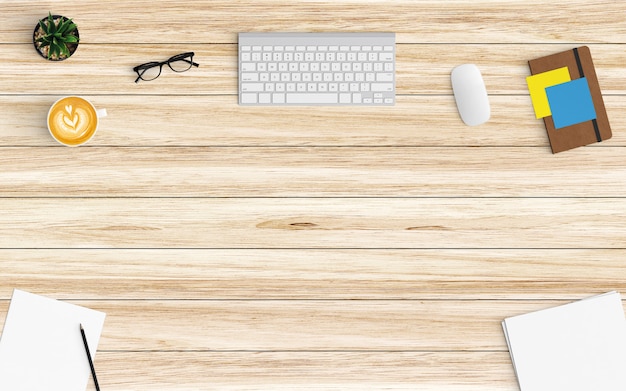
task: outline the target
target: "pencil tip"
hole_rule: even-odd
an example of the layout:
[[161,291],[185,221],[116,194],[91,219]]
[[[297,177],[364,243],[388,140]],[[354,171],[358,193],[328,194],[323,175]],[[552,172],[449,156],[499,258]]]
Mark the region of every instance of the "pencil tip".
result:
[[80,329],[83,330],[84,330],[83,327],[82,323],[80,323]]

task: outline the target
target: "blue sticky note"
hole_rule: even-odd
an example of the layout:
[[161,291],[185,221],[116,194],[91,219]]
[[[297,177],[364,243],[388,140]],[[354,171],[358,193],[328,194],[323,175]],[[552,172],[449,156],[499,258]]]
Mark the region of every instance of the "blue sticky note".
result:
[[565,127],[596,119],[596,114],[587,79],[585,77],[546,88],[546,92],[551,111],[555,129],[559,129]]

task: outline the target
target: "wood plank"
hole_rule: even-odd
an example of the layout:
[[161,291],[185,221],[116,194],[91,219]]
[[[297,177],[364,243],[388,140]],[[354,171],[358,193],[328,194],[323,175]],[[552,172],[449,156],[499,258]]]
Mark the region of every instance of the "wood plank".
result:
[[552,197],[556,196],[599,197],[620,197],[626,194],[622,147],[588,147],[557,156],[551,154],[549,148],[499,147],[412,148],[374,147],[352,148],[261,148],[199,147],[117,148],[95,147],[74,149],[62,148],[21,148],[3,148],[0,158],[0,197],[306,197],[504,197]]
[[483,391],[488,383],[489,390],[500,391],[518,391],[508,353],[498,352],[347,352],[228,352],[178,352],[174,353],[144,352],[115,352],[99,351],[95,362],[101,387],[113,391],[153,391],[156,383],[160,390],[192,391],[203,390],[248,390],[252,389],[291,390],[296,389],[319,390],[412,390]]
[[0,248],[343,248],[569,248],[622,248],[626,240],[626,228],[623,223],[626,205],[623,198],[525,198],[398,198],[394,199],[358,198],[319,199],[315,198],[219,198],[211,199],[163,198],[33,199],[0,199]]
[[[107,108],[109,116],[103,119],[95,136],[85,147],[94,146],[276,146],[434,146],[438,147],[459,146],[493,146],[540,147],[549,154],[549,144],[543,121],[535,119],[529,96],[496,96],[491,99],[492,117],[487,124],[469,129],[460,119],[452,96],[399,96],[395,107],[327,107],[321,110],[315,107],[274,107],[270,116],[266,107],[238,107],[236,96],[197,97],[193,96],[126,96],[88,96],[97,108]],[[59,96],[25,95],[21,96],[0,96],[0,146],[61,146],[52,139],[46,127],[45,120],[49,107]],[[626,126],[626,100],[619,96],[607,96],[605,101],[612,128],[617,130]],[[591,147],[626,146],[626,136],[624,132],[615,131],[612,140]]]
[[[367,352],[390,351],[508,351],[501,323],[504,318],[561,305],[572,301],[503,301],[393,300],[357,301],[337,300],[223,300],[213,301],[191,300],[128,300],[124,301],[69,301],[73,303],[106,312],[107,316],[98,349],[106,351],[247,351],[251,353],[259,351],[363,351]],[[9,302],[1,301],[0,313],[5,314]],[[0,315],[0,320],[3,324],[5,315]]]
[[[30,44],[0,45],[0,58],[16,58],[0,64],[0,83],[3,87],[2,94],[22,94],[81,95],[87,91],[91,95],[111,94],[116,95],[237,95],[237,44],[202,44],[194,43],[181,48],[180,44],[126,44],[83,44],[76,55],[62,64],[51,64],[38,56]],[[455,66],[470,61],[478,65],[481,70],[488,91],[491,95],[510,94],[528,95],[525,78],[530,75],[527,60],[573,48],[574,44],[518,44],[502,45],[480,44],[447,45],[435,44],[397,44],[396,90],[398,95],[419,94],[451,95],[450,72]],[[590,45],[603,94],[626,94],[626,80],[622,74],[622,64],[626,63],[626,56],[621,45],[609,44]],[[137,75],[131,70],[136,65],[150,61],[163,60],[184,50],[195,51],[194,60],[201,65],[188,72],[177,74],[165,68],[157,81],[133,83]],[[46,74],[45,84],[38,75]],[[112,61],[110,53],[117,53]],[[204,97],[195,97],[203,102]]]
[[582,250],[563,249],[491,250],[258,250],[136,250],[128,249],[84,250],[47,250],[0,250],[0,299],[8,300],[15,288],[62,299],[119,300],[144,299],[295,299],[335,299],[426,300],[443,299],[466,300],[508,299],[546,299],[575,300],[595,292],[626,291],[626,249]]
[[[184,4],[174,0],[151,1],[147,0],[130,0],[116,3],[104,17],[102,1],[84,0],[78,8],[73,0],[54,1],[53,11],[73,18],[79,26],[81,38],[86,43],[151,43],[235,43],[238,32],[253,31],[339,31],[347,32],[372,31],[395,31],[399,42],[427,42],[448,43],[471,42],[515,43],[588,42],[622,43],[626,41],[626,31],[615,27],[622,25],[626,3],[603,1],[590,3],[583,0],[559,0],[548,3],[538,0],[500,2],[464,0],[454,2],[398,0],[385,0],[358,2],[351,0],[329,0],[312,2],[304,0],[267,0],[262,3],[252,0],[241,0],[234,2],[227,0],[197,0]],[[51,3],[41,0],[15,0],[4,6],[0,23],[6,27],[2,39],[6,43],[28,43],[37,20],[47,14]],[[584,23],[575,23],[581,16],[585,16]]]

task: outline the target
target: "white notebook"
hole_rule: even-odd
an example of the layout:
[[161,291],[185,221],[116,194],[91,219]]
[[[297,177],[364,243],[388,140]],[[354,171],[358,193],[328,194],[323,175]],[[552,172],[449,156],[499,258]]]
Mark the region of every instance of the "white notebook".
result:
[[104,323],[105,313],[18,290],[14,290],[0,341],[0,390],[21,391],[85,391],[91,371],[80,331],[80,323],[84,327],[92,358],[95,354]]
[[620,295],[616,291],[604,294],[557,307],[508,318],[502,323],[521,391],[626,391],[626,323]]

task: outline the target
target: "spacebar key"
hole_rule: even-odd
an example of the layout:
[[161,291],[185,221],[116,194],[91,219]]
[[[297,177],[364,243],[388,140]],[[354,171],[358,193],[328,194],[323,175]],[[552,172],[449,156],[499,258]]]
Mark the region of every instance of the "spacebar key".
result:
[[303,93],[299,94],[293,93],[287,93],[286,96],[286,103],[291,104],[333,104],[338,103],[338,94],[334,93],[325,93],[307,94]]

